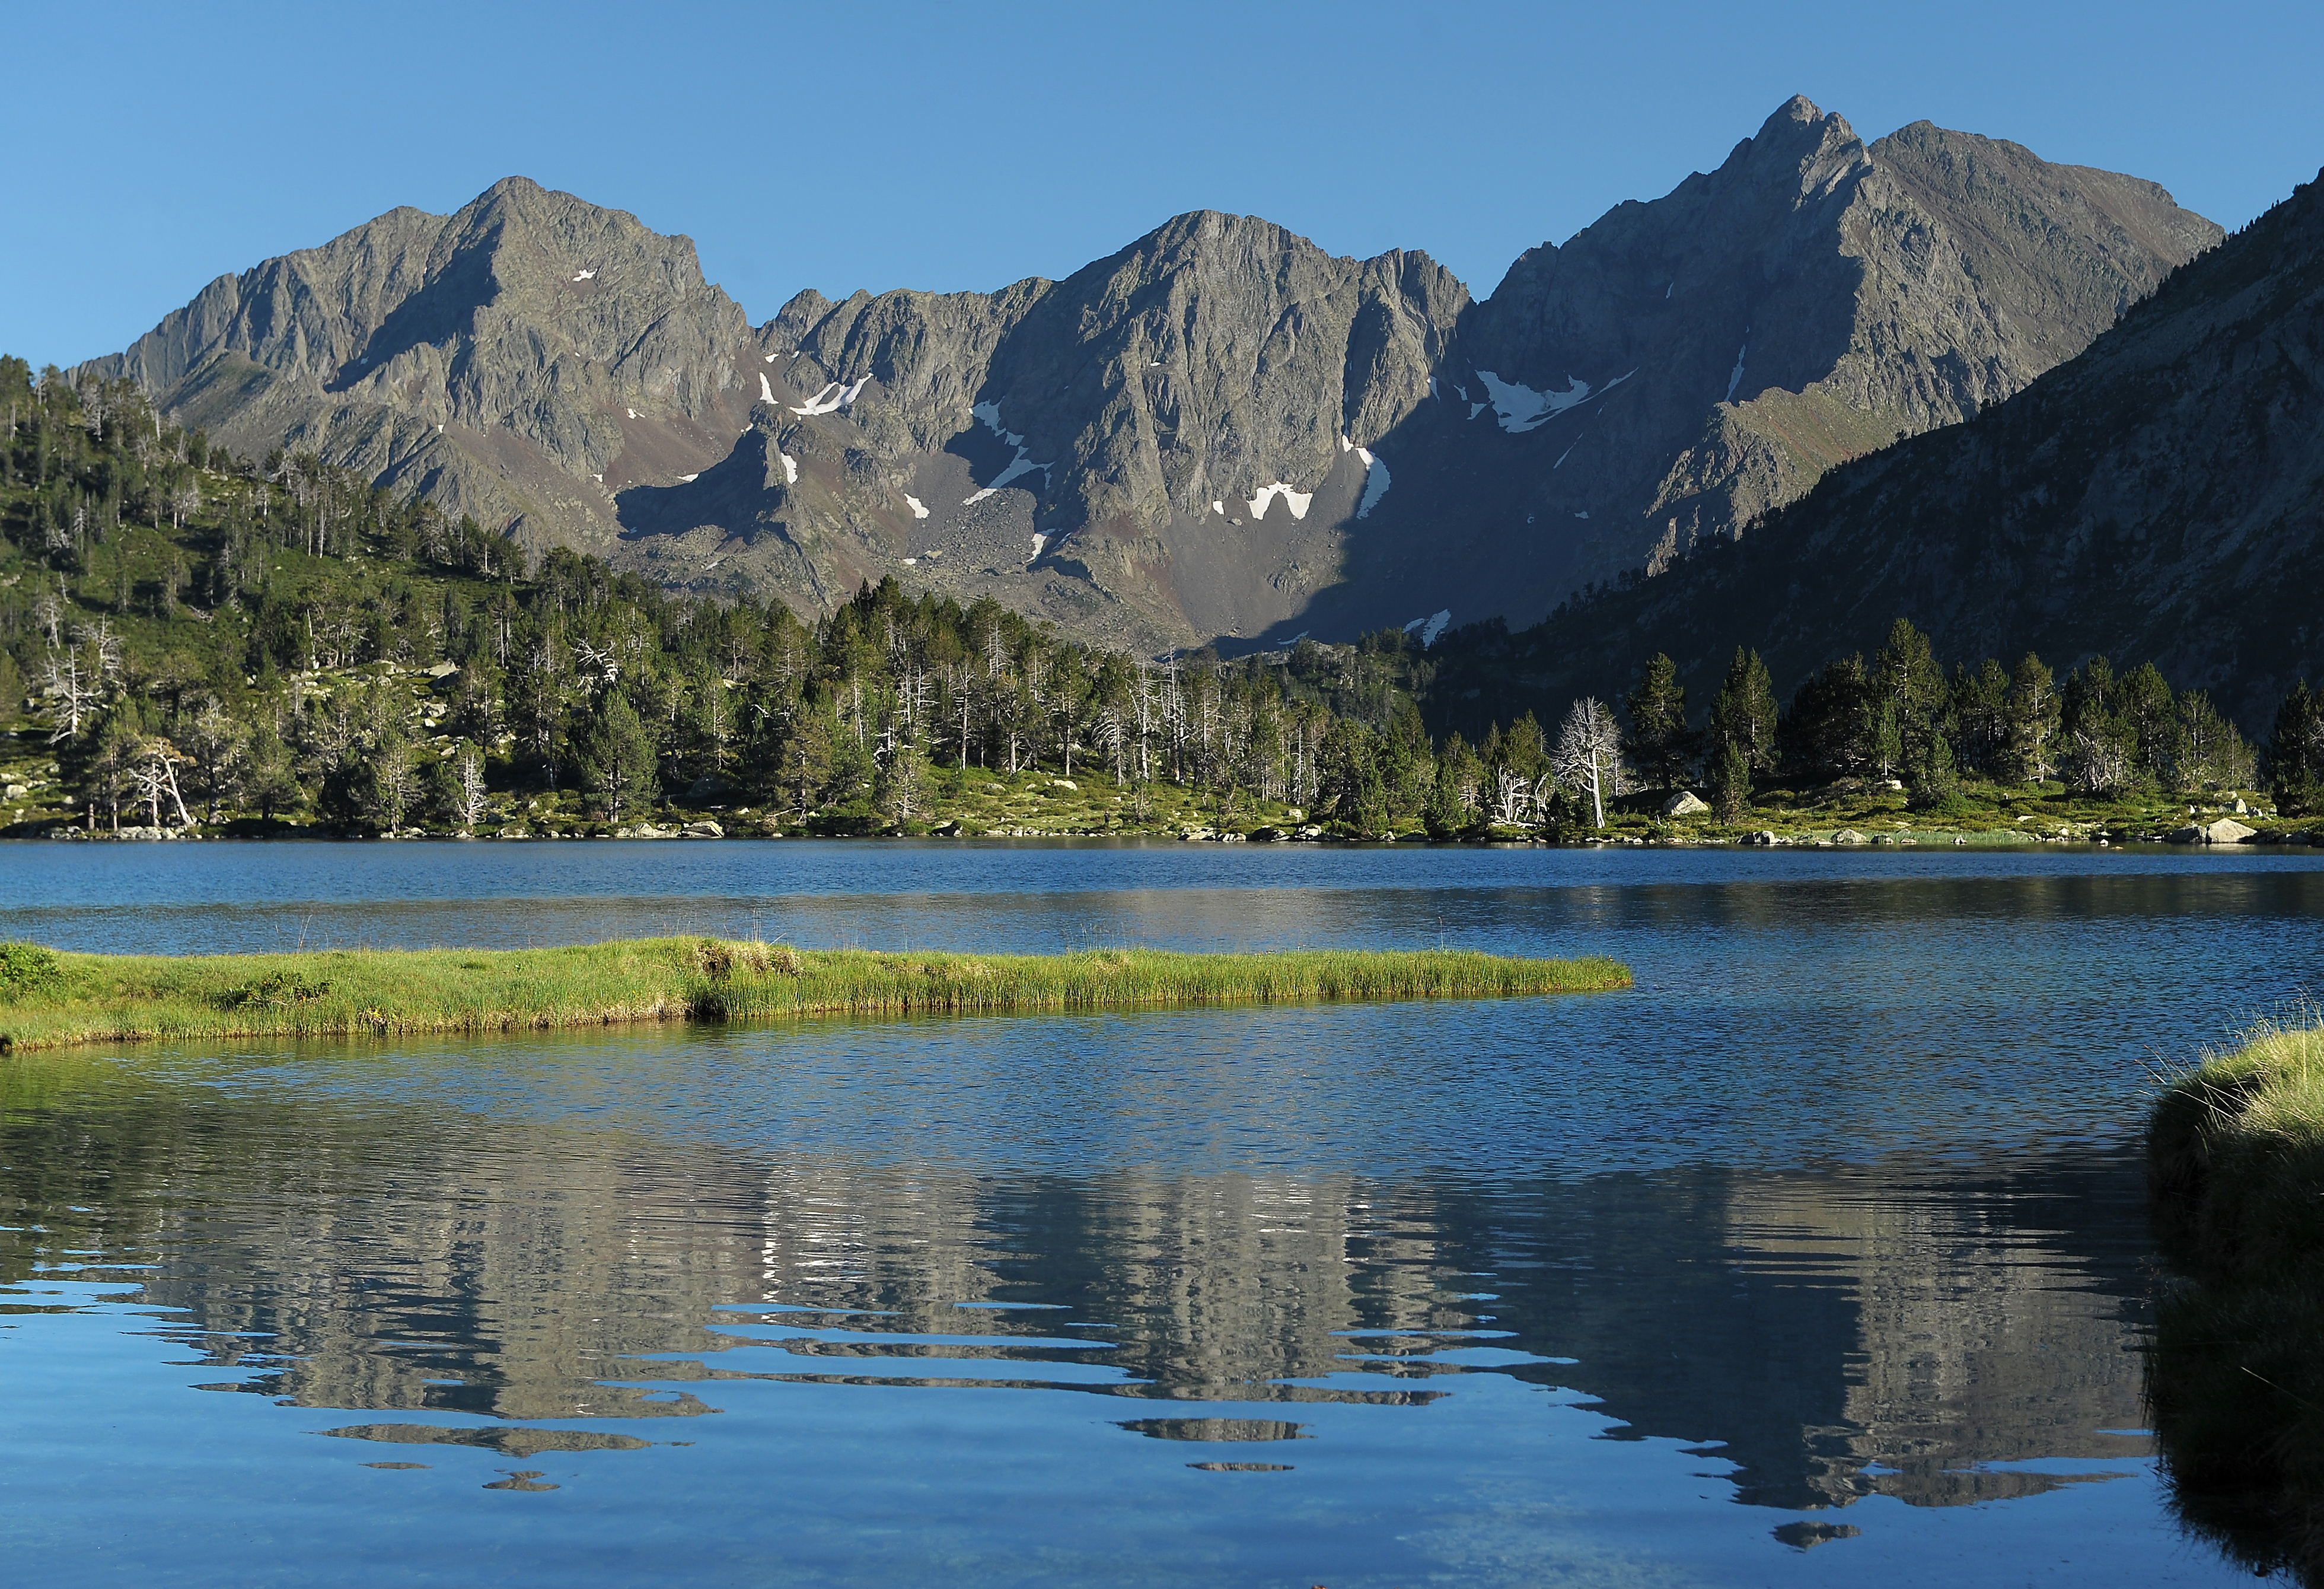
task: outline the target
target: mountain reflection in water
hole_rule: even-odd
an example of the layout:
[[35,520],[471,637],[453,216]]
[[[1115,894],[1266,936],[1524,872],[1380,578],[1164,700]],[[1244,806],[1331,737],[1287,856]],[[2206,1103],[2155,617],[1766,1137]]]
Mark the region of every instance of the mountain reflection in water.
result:
[[1923,1159],[1787,1174],[1686,1168],[1561,1179],[1112,1172],[1010,1178],[643,1140],[623,1133],[185,1089],[51,1099],[0,1132],[6,1280],[25,1285],[43,1248],[114,1263],[228,1390],[315,1409],[459,1414],[508,1422],[700,1416],[734,1379],[849,1384],[1052,1387],[1132,1400],[1251,1404],[1247,1418],[1114,1418],[1131,1433],[1215,1442],[1295,1438],[1303,1403],[1425,1406],[1457,1375],[1488,1373],[1584,1392],[1627,1437],[1668,1437],[1717,1449],[1744,1501],[1790,1510],[1842,1505],[1870,1492],[1939,1506],[2032,1493],[2073,1478],[2055,1460],[2143,1455],[2135,1335],[2144,1243],[2136,1168],[2121,1151],[2024,1163],[1995,1176]]

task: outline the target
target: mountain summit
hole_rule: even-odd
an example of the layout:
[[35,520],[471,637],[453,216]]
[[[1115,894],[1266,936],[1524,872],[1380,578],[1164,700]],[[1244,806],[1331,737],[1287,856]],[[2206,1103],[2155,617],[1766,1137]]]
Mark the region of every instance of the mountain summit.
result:
[[2324,678],[2317,562],[2324,492],[2324,172],[2172,279],[2077,356],[1969,421],[1848,465],[1736,544],[1722,545],[1662,577],[1575,606],[1517,636],[1462,635],[1443,661],[1440,683],[1506,713],[1626,688],[1652,653],[1666,651],[1691,679],[1716,679],[1739,645],[1759,651],[1784,691],[1830,659],[1873,648],[1899,614],[1928,632],[1945,660],[2039,653],[2061,667],[2102,653],[2124,669],[2151,660],[2183,688],[2202,688],[2255,736],[2296,680]]
[[1262,219],[1195,211],[1058,282],[1032,278],[991,293],[801,294],[760,328],[702,274],[689,241],[513,177],[449,217],[398,209],[327,244],[223,278],[97,373],[135,376],[177,417],[248,453],[308,448],[400,490],[423,491],[530,546],[573,544],[689,590],[770,594],[816,610],[880,576],[1002,602],[1093,637],[1153,647],[1350,633],[1436,614],[1530,621],[1582,585],[1669,560],[1803,494],[1835,463],[1979,411],[2073,354],[2220,232],[2147,181],[2042,162],[2018,146],[1919,124],[1867,146],[1841,118],[1794,98],[1712,171],[1650,203],[1625,203],[1563,245],[1528,250],[1485,303],[1422,253],[1340,258]]

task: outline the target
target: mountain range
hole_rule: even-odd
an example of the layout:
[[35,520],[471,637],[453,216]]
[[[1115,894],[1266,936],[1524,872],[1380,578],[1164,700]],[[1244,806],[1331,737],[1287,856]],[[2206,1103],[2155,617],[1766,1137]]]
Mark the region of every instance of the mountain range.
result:
[[2277,704],[2299,679],[2324,683],[2324,172],[2241,231],[2179,271],[2084,351],[1964,423],[1910,439],[1831,472],[1810,494],[1766,516],[1745,539],[1707,550],[1657,577],[1621,582],[1514,634],[1489,624],[1458,632],[1438,649],[1436,687],[1448,723],[1563,708],[1575,696],[1621,692],[1657,651],[1672,655],[1702,704],[1740,646],[1761,651],[1781,694],[1830,659],[1876,647],[1898,615],[1926,630],[1947,663],[2037,653],[2056,669],[2107,654],[2118,670],[2152,660],[2179,686],[2204,688],[2255,737],[2268,733]]
[[1031,278],[991,292],[799,293],[761,327],[704,276],[689,240],[512,177],[448,217],[399,208],[329,242],[217,280],[130,348],[78,372],[137,379],[172,416],[245,453],[309,448],[403,493],[424,493],[531,548],[569,544],[692,592],[772,596],[816,612],[878,577],[1000,601],[1088,638],[1156,651],[1213,642],[1232,649],[1406,624],[1427,637],[1484,618],[1526,625],[1583,587],[1665,568],[1805,494],[1836,465],[1990,410],[2086,346],[2222,233],[2146,180],[2042,161],[2016,144],[1918,124],[1867,144],[1839,117],[1795,97],[1723,162],[1650,203],[1624,203],[1565,244],[1528,250],[1484,301],[1421,252],[1339,258],[1268,221],[1204,211],[1183,216],[1058,282]]

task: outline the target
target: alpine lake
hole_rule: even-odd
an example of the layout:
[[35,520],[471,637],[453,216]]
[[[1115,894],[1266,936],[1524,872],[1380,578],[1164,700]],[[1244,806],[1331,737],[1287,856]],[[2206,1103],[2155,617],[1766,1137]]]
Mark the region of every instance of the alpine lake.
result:
[[1191,949],[1436,946],[1626,960],[1634,990],[1539,999],[746,1026],[647,1026],[470,1039],[91,1048],[0,1059],[0,1555],[22,1584],[1319,1585],[2214,1584],[2247,1575],[2179,1518],[2144,1413],[2144,1330],[2155,1286],[2136,1140],[2158,1075],[2304,995],[2324,961],[2324,853],[2059,848],[1983,853],[730,841],[700,843],[10,845],[0,851],[0,938],[119,953],[546,944],[683,931],[823,946],[1023,952],[1129,943]]

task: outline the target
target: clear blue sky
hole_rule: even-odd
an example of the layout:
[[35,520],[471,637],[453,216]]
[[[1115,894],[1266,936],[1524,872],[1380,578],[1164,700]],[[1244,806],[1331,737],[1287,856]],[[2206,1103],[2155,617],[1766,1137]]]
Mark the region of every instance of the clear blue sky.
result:
[[0,351],[61,364],[122,347],[217,275],[320,241],[400,204],[447,212],[514,172],[695,237],[706,272],[761,321],[798,289],[990,288],[1029,274],[1061,276],[1191,208],[1262,214],[1342,254],[1425,248],[1485,296],[1522,248],[1567,237],[1620,199],[1652,197],[1713,165],[1794,91],[1844,115],[1868,140],[1918,118],[2021,142],[2046,158],[2140,173],[2230,227],[2244,223],[2324,165],[2324,4],[1872,5],[1237,4],[597,4],[516,7],[406,0],[395,5],[23,5],[6,21]]

